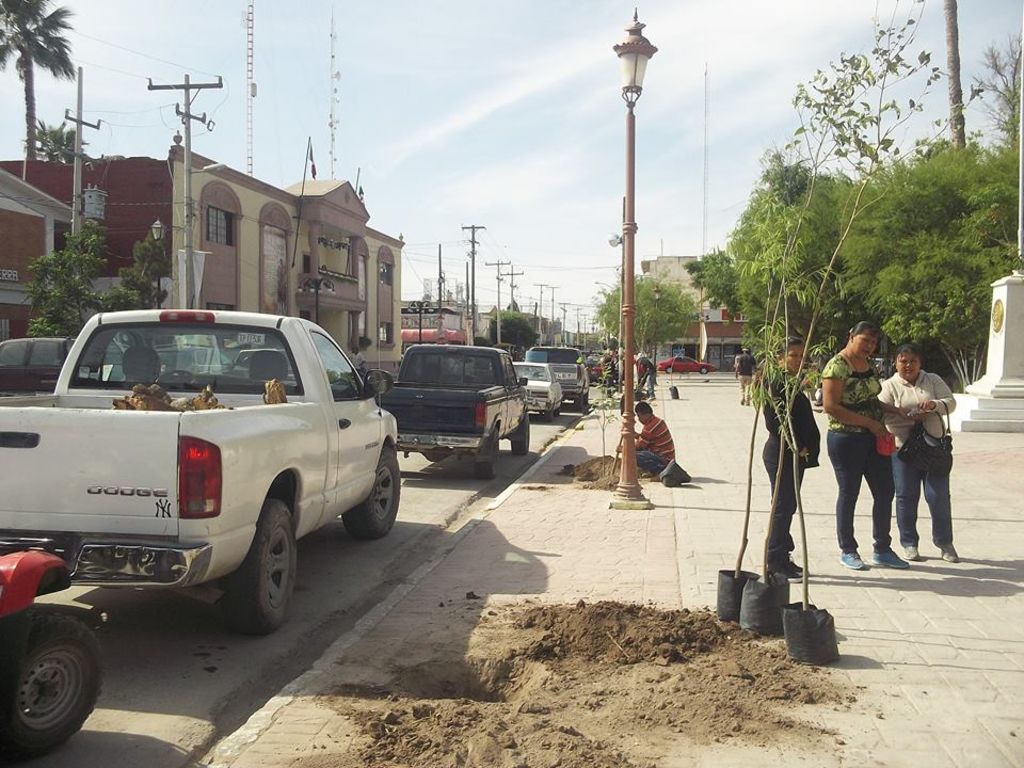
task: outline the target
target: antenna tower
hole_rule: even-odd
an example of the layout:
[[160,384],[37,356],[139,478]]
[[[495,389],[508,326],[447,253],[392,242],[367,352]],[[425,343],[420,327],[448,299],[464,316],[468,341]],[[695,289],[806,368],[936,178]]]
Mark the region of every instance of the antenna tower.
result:
[[254,99],[256,95],[256,84],[254,80],[254,0],[250,0],[247,7],[246,18],[247,43],[246,62],[247,87],[246,92],[246,136],[247,172],[249,176],[253,176],[253,145]]
[[704,76],[704,109],[703,186],[702,228],[701,259],[707,253],[707,225],[709,190],[708,192],[709,160],[708,140],[709,130],[710,99],[708,67],[706,62]]
[[338,81],[340,81],[340,73],[336,67],[336,40],[334,12],[332,7],[330,42],[330,109],[329,113],[330,147],[329,157],[330,163],[330,179],[336,179],[335,168],[336,129],[337,125],[336,112],[336,106],[339,102],[338,91]]

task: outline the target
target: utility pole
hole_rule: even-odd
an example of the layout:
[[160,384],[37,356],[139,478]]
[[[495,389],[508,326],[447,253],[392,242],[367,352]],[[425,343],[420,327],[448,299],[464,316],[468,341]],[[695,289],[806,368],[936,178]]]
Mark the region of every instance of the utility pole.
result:
[[554,294],[555,289],[560,286],[548,286],[551,291],[551,307],[552,311],[551,326],[551,336],[552,346],[556,343],[554,332],[554,326],[556,319],[556,308]]
[[99,130],[102,121],[98,120],[95,124],[89,123],[82,119],[83,103],[83,68],[77,67],[77,111],[75,117],[71,116],[69,110],[65,109],[65,120],[76,125],[75,134],[73,181],[72,234],[77,234],[81,231],[83,214],[82,197],[82,130],[84,126]]
[[[469,315],[470,301],[469,291],[470,281],[469,283],[470,275],[470,267],[467,262],[465,265],[465,304],[466,314]],[[475,344],[474,338],[470,334],[469,343],[471,344]],[[464,320],[466,319],[464,315]],[[465,329],[465,322],[464,327]]]
[[193,99],[192,90],[219,89],[223,87],[222,77],[218,76],[217,83],[192,83],[187,73],[182,84],[154,85],[151,78],[148,79],[147,90],[183,90],[184,111],[176,104],[176,114],[181,117],[184,128],[184,194],[185,208],[184,212],[185,236],[185,282],[184,293],[186,309],[192,309],[194,304],[193,252],[194,248],[194,236],[191,155],[191,121],[195,120],[204,124],[209,130],[213,130],[213,121],[208,121],[205,112],[201,115],[192,115],[191,108]]
[[495,262],[484,262],[485,266],[497,266],[497,303],[496,326],[496,342],[500,345],[502,340],[501,337],[501,284],[503,281],[502,270],[502,266],[511,265],[511,262],[499,260]]
[[562,324],[561,329],[562,331],[563,345],[568,346],[568,334],[566,330],[566,325],[567,303],[560,303],[562,311]]
[[476,234],[477,230],[485,230],[486,226],[475,225],[462,226],[463,231],[469,230],[471,234],[470,240],[471,246],[470,259],[471,257],[471,275],[472,279],[470,287],[471,319],[471,326],[472,334],[475,340],[476,334],[476,322],[477,308],[475,294],[475,262],[477,241],[476,240]]
[[444,292],[445,279],[442,264],[442,245],[440,242],[438,245],[438,306],[439,314],[442,307]]
[[540,343],[543,344],[544,340],[542,326],[542,314],[544,305],[543,300],[543,289],[549,286],[546,284],[537,284],[540,294],[539,298],[538,321],[538,334],[540,338]]
[[515,277],[524,275],[524,271],[514,271],[514,267],[512,267],[511,262],[509,262],[510,270],[506,274],[510,279],[510,306],[515,307],[514,291],[516,286]]

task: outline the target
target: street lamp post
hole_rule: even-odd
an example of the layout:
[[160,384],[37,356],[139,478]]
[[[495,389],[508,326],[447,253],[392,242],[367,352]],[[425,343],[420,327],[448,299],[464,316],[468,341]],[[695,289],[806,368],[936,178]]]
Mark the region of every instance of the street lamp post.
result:
[[613,48],[622,66],[622,96],[627,106],[626,135],[626,163],[625,208],[623,226],[624,253],[622,313],[625,349],[622,357],[624,406],[622,433],[622,460],[619,480],[612,506],[616,508],[651,508],[651,504],[644,496],[637,478],[636,449],[634,426],[634,399],[635,351],[634,332],[635,300],[634,268],[636,223],[635,218],[635,120],[634,107],[642,92],[642,85],[647,63],[657,50],[642,34],[645,25],[639,22],[635,11],[633,21],[626,29],[627,39]]
[[326,267],[320,266],[320,276],[313,278],[307,278],[301,283],[301,287],[304,291],[313,290],[314,294],[314,322],[319,325],[319,295],[322,288],[329,290],[335,290],[335,284],[325,272]]

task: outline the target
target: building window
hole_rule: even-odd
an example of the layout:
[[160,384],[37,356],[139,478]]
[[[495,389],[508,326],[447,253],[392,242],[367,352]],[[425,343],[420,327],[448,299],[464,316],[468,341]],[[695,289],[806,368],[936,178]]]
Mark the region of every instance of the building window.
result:
[[382,262],[379,269],[380,277],[380,283],[383,285],[392,286],[394,277],[394,267],[392,263]]
[[389,322],[380,322],[379,327],[378,340],[380,344],[387,344],[389,345],[394,343],[393,323]]
[[309,253],[304,253],[302,259],[302,273],[307,274],[311,272],[311,257]]
[[207,209],[206,228],[206,240],[213,243],[217,243],[229,246],[234,246],[233,234],[235,214],[209,205]]

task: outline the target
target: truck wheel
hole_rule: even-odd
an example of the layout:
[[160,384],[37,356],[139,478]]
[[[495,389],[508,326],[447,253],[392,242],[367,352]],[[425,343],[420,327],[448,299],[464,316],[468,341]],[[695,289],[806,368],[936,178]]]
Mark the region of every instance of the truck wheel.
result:
[[[98,644],[90,628],[76,618],[47,612],[36,612],[34,608],[26,651],[15,675],[11,675],[0,695],[0,713],[0,754],[21,758],[37,756],[61,744],[79,730],[94,708],[100,691],[102,675]],[[7,659],[5,663],[17,664],[15,660]]]
[[495,466],[498,456],[498,439],[489,437],[481,447],[474,464],[474,476],[479,479],[493,479],[495,476]]
[[401,485],[400,471],[396,453],[393,448],[385,447],[381,452],[377,467],[373,486],[368,497],[361,503],[343,514],[342,519],[347,532],[355,539],[367,540],[380,538],[386,535],[392,528],[396,518],[399,506]]
[[450,455],[448,451],[440,450],[432,450],[423,452],[424,457],[429,461],[434,462],[440,462]]
[[273,632],[284,623],[294,587],[297,551],[290,511],[286,504],[278,499],[269,498],[264,501],[252,544],[240,567],[225,579],[224,611],[229,625],[233,631],[244,634],[263,635]]
[[525,413],[516,431],[510,437],[512,453],[520,456],[528,454],[529,450],[530,436],[530,422],[527,414]]

